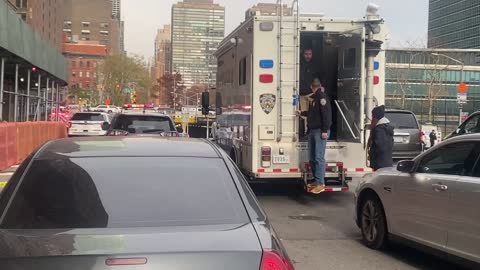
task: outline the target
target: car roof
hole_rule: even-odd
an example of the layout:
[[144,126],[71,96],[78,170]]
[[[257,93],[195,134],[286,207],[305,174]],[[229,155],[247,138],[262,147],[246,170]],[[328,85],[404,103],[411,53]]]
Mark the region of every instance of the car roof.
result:
[[133,115],[134,116],[155,116],[159,117],[170,118],[169,116],[158,112],[146,110],[145,112],[143,111],[134,110],[130,111],[125,111],[117,115],[119,116],[124,115],[129,116]]
[[388,113],[404,113],[415,114],[412,111],[399,109],[386,109],[385,112]]
[[454,137],[447,140],[449,142],[460,142],[476,140],[480,140],[480,133],[474,133],[472,134],[468,134]]
[[154,136],[142,137],[114,137],[104,136],[106,137],[78,138],[62,139],[49,142],[40,149],[36,156],[36,159],[51,159],[85,157],[180,157],[217,158],[221,157],[220,153],[215,146],[206,140],[196,139]]

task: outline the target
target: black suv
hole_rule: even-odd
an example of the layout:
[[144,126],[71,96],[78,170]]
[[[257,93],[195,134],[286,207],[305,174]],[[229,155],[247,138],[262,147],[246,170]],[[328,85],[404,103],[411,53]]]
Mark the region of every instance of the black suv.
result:
[[178,134],[173,121],[169,116],[154,112],[128,112],[128,111],[116,115],[113,119],[111,124],[107,132],[107,136],[124,136],[129,135],[140,136],[153,134],[168,135],[168,134],[173,135]]

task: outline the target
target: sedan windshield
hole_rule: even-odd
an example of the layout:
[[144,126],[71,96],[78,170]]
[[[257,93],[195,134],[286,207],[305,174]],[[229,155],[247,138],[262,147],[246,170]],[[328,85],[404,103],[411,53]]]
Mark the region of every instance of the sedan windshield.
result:
[[175,131],[175,129],[168,117],[162,116],[133,115],[120,115],[114,124],[113,129],[118,130],[122,130],[127,131],[131,134],[138,134],[155,133],[162,132]]

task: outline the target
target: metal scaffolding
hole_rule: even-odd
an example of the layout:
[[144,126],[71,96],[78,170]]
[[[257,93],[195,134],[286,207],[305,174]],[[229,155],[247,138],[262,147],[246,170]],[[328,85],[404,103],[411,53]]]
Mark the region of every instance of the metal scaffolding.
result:
[[[59,121],[59,114],[54,112],[60,111],[61,102],[65,100],[65,92],[64,88],[65,82],[30,64],[20,60],[13,56],[8,57],[2,56],[0,59],[0,121],[20,122],[25,121]],[[52,120],[50,115],[54,115]]]

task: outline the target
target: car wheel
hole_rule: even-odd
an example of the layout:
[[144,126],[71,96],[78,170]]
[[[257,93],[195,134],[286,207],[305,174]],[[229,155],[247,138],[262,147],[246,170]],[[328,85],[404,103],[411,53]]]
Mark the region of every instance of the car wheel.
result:
[[363,241],[366,246],[373,249],[381,249],[385,247],[387,242],[387,231],[386,220],[384,212],[383,207],[378,198],[371,196],[363,202],[360,213],[361,217],[360,222]]

